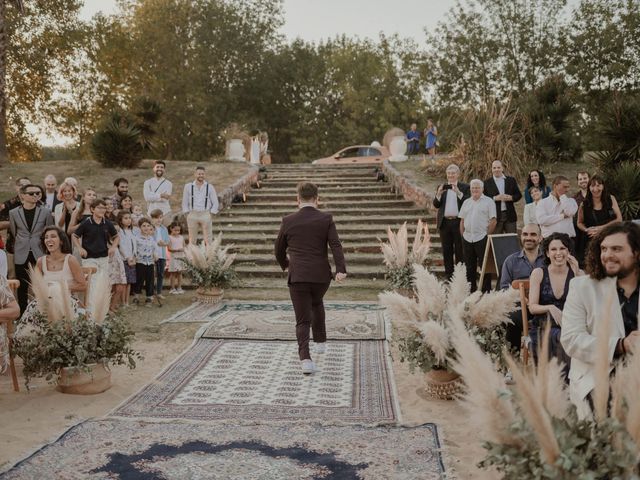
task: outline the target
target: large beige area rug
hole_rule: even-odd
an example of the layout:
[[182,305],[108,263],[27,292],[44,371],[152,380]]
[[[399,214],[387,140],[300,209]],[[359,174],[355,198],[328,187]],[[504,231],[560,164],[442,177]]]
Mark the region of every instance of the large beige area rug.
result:
[[[216,306],[195,304],[180,312],[170,322],[210,322],[201,335],[205,338],[250,339],[275,340],[295,340],[295,316],[290,302],[248,302],[242,303],[231,302]],[[354,302],[325,302],[327,336],[329,340],[357,339],[364,340],[381,340],[385,338],[385,326],[384,311],[378,304]]]
[[155,422],[106,419],[85,422],[69,430],[60,438],[17,465],[4,475],[0,475],[1,479],[98,479],[156,480],[171,479],[206,480],[349,480],[364,479],[427,480],[445,478],[439,451],[440,446],[436,425],[430,424],[410,428],[394,427],[329,426],[296,424],[278,425],[226,426],[222,428],[209,424],[178,422]]
[[327,424],[358,424],[371,425],[395,423],[400,419],[388,352],[384,341],[350,341],[328,342],[327,353],[314,356],[318,371],[314,375],[306,376],[301,374],[296,342],[200,339],[152,382],[116,409],[111,415],[120,417],[190,419],[195,420],[230,420],[234,422],[275,421],[317,421]]

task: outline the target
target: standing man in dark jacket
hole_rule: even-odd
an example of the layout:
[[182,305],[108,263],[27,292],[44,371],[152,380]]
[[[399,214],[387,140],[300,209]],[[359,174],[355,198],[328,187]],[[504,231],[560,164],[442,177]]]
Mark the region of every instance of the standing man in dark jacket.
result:
[[462,238],[460,230],[460,219],[458,215],[464,200],[470,197],[469,185],[458,181],[460,171],[458,165],[452,164],[446,168],[447,183],[440,185],[433,200],[434,207],[438,208],[437,215],[437,226],[439,230],[445,269],[445,273],[448,279],[452,277],[455,264],[464,261],[463,255]]
[[275,256],[283,271],[289,269],[288,284],[296,318],[296,334],[303,375],[307,375],[315,372],[315,366],[311,359],[309,345],[309,333],[312,329],[316,353],[324,353],[326,346],[325,312],[323,302],[324,295],[328,289],[332,278],[331,268],[327,256],[327,244],[331,249],[336,267],[335,279],[339,282],[346,278],[346,268],[340,240],[331,214],[318,211],[318,187],[312,183],[302,182],[297,188],[298,211],[283,218],[278,236],[275,243]]
[[515,178],[503,175],[503,167],[501,161],[497,160],[492,163],[492,177],[484,181],[484,194],[495,201],[497,217],[497,224],[493,234],[513,233],[517,233],[517,216],[514,204],[523,198]]

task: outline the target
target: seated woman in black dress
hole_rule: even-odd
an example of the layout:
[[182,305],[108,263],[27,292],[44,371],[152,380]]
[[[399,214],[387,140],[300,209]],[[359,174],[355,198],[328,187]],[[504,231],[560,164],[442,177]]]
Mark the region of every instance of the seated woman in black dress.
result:
[[622,221],[622,215],[615,197],[609,193],[602,177],[598,175],[594,175],[589,182],[585,199],[581,204],[578,211],[576,224],[578,229],[583,232],[583,243],[577,251],[579,261],[583,262],[590,240],[594,237],[606,226],[613,223]]
[[550,321],[551,327],[549,349],[550,356],[556,356],[560,362],[565,362],[564,374],[568,374],[570,358],[564,351],[560,343],[560,335],[562,320],[562,312],[569,288],[569,283],[571,279],[584,273],[579,269],[577,259],[569,254],[572,246],[570,237],[563,233],[554,233],[543,240],[543,250],[545,254],[545,267],[533,269],[530,279],[529,310],[533,316],[529,326],[529,333],[534,359],[537,363],[538,350],[541,346],[541,341],[545,326]]

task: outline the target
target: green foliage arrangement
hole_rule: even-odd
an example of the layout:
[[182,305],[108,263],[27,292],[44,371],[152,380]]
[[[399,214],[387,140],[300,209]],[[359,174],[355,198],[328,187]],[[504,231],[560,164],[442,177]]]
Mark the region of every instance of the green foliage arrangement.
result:
[[144,148],[141,142],[141,131],[133,118],[129,115],[114,111],[93,136],[92,143],[93,152],[97,160],[106,167],[134,168],[138,166],[143,157]]
[[44,375],[46,379],[56,381],[60,370],[65,367],[75,367],[88,372],[90,364],[103,363],[107,365],[126,365],[132,369],[136,367],[136,359],[142,359],[141,354],[133,349],[131,345],[134,335],[127,321],[116,315],[108,315],[102,323],[97,323],[90,317],[85,314],[79,314],[74,319],[51,322],[44,314],[37,312],[32,319],[32,330],[29,334],[15,338],[13,352],[23,360],[23,373],[25,377],[25,384],[28,389],[31,378]]
[[631,220],[640,217],[640,160],[634,162],[628,161],[619,164],[614,171],[609,173],[607,180],[608,185],[610,185],[611,191],[615,192],[615,196],[621,211],[624,220]]
[[465,268],[461,263],[456,266],[451,282],[447,285],[439,280],[425,268],[416,264],[414,268],[414,298],[408,298],[396,292],[385,292],[379,295],[379,301],[389,312],[394,327],[398,334],[395,341],[400,354],[400,361],[407,362],[412,372],[417,368],[425,373],[433,369],[454,371],[451,360],[456,357],[455,347],[450,338],[450,322],[453,315],[463,318],[466,331],[472,336],[482,349],[500,369],[506,371],[502,352],[506,344],[506,331],[503,325],[510,321],[508,316],[510,312],[516,309],[517,291],[503,291],[486,293],[478,292],[470,293],[470,287],[466,280]]
[[234,246],[232,244],[222,248],[222,234],[220,232],[208,246],[203,245],[188,245],[185,249],[185,258],[181,259],[185,267],[184,273],[200,288],[226,288],[238,284],[238,278],[233,265],[236,255],[227,251]]

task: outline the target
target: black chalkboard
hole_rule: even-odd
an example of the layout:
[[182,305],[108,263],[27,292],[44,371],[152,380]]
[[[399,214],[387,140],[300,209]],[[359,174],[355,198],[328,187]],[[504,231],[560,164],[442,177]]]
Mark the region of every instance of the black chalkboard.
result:
[[517,252],[521,249],[518,238],[518,235],[514,233],[506,234],[489,235],[485,250],[480,279],[480,286],[482,284],[485,274],[493,273],[499,276],[504,262],[507,257],[513,253]]

